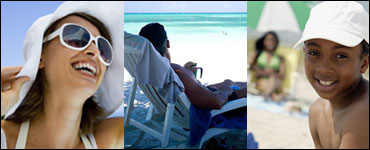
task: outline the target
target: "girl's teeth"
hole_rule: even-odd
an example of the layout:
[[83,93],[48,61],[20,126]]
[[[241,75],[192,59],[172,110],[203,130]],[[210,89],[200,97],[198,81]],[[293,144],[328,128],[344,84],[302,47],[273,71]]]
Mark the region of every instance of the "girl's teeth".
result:
[[329,86],[335,81],[320,81],[322,80],[319,81],[321,85],[328,86]]

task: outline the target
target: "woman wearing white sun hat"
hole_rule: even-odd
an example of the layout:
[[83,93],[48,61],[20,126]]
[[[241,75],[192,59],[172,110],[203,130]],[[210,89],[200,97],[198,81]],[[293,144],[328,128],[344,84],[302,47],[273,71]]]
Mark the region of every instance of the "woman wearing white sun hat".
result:
[[25,36],[24,49],[25,66],[21,67],[7,67],[1,69],[1,115],[7,115],[1,125],[1,148],[123,148],[124,138],[123,118],[117,118],[105,119],[108,115],[114,112],[123,102],[123,57],[124,38],[123,27],[123,2],[65,2],[52,14],[39,18],[30,28]]

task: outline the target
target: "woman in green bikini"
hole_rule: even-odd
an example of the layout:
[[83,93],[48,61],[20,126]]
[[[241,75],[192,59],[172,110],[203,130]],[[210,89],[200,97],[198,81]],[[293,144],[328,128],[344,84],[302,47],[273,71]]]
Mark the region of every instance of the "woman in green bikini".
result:
[[251,66],[250,68],[254,73],[257,80],[257,85],[256,87],[262,95],[266,98],[271,98],[277,102],[281,96],[277,94],[278,90],[281,85],[285,75],[285,69],[284,58],[280,56],[275,53],[278,45],[279,44],[279,40],[275,32],[269,31],[262,37],[256,42],[256,52],[253,56],[251,60]]

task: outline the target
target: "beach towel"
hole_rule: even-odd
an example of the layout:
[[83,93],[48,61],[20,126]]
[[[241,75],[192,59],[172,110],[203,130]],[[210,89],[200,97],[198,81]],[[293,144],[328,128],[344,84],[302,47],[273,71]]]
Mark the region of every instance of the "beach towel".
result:
[[136,75],[138,84],[146,84],[151,85],[157,88],[160,95],[164,98],[167,103],[175,103],[177,98],[184,90],[184,85],[176,74],[171,67],[168,59],[162,56],[156,51],[154,47],[150,42],[150,41],[145,38],[138,35],[135,35],[125,32],[124,36],[125,38],[125,51],[130,49],[131,50],[135,50],[140,52],[140,55],[136,63]]
[[213,117],[211,115],[211,109],[209,109],[201,108],[191,104],[190,109],[190,142],[190,146],[193,146],[198,145],[203,136],[209,128],[217,128],[238,129],[247,129],[247,109],[248,108],[244,107],[220,114]]

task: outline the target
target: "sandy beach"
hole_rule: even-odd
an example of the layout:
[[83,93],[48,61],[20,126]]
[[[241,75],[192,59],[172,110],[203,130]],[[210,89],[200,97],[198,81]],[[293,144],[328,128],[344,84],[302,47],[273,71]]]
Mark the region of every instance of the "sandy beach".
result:
[[255,139],[259,145],[258,149],[304,149],[302,148],[309,149],[314,148],[309,129],[308,120],[299,118],[266,111],[252,108],[248,107],[248,133],[252,133]]
[[[273,102],[265,102],[261,96],[255,95],[248,97],[248,133],[252,133],[259,145],[259,149],[308,149],[314,148],[314,146],[309,129],[308,114],[309,106],[319,97],[306,78],[306,77],[301,67],[297,69],[301,71],[296,72],[295,80],[292,87],[293,88],[286,102],[278,104]],[[287,111],[288,103],[292,103],[292,102],[298,106],[303,111],[300,113],[294,113]]]

